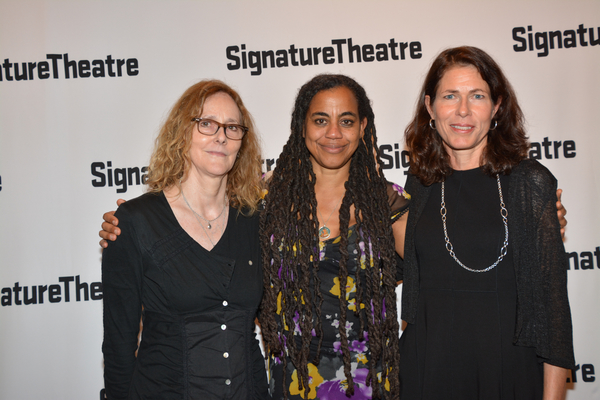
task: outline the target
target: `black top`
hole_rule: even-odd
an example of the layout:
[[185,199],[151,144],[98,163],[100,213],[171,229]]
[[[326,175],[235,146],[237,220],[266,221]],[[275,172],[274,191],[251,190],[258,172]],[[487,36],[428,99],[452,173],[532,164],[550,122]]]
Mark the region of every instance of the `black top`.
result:
[[[573,351],[572,326],[567,291],[567,273],[568,263],[560,233],[558,219],[556,215],[556,179],[547,169],[535,160],[524,160],[511,171],[509,187],[504,190],[504,198],[509,215],[508,220],[510,240],[513,257],[512,265],[516,280],[516,321],[511,341],[516,345],[533,347],[539,360],[564,368],[575,368]],[[420,267],[415,241],[417,225],[437,185],[423,186],[415,176],[410,175],[405,188],[412,196],[406,231],[405,252],[404,262],[399,267],[399,279],[403,279],[402,298],[402,319],[411,324],[416,323],[420,290]]]
[[[261,399],[267,397],[267,384],[264,363],[254,332],[254,321],[262,295],[262,275],[258,234],[258,214],[247,218],[230,207],[227,226],[220,240],[211,251],[207,251],[189,236],[178,223],[164,195],[164,193],[143,195],[122,205],[114,215],[119,218],[122,235],[104,251],[102,264],[104,299],[104,334],[105,386],[108,399]],[[143,334],[137,355],[140,315],[143,320]]]
[[[401,399],[447,399],[526,400],[541,399],[543,391],[543,369],[536,356],[534,347],[513,346],[512,337],[515,330],[517,293],[512,249],[514,240],[509,232],[508,253],[492,270],[478,273],[466,270],[453,259],[446,248],[441,213],[441,183],[432,184],[432,190],[415,230],[416,253],[419,261],[420,289],[415,323],[407,325],[400,342]],[[505,228],[502,222],[499,192],[496,178],[491,178],[478,169],[455,172],[445,180],[445,204],[447,212],[447,232],[457,258],[466,266],[475,270],[486,269],[498,260],[505,237]],[[501,176],[503,197],[509,192],[511,176]]]

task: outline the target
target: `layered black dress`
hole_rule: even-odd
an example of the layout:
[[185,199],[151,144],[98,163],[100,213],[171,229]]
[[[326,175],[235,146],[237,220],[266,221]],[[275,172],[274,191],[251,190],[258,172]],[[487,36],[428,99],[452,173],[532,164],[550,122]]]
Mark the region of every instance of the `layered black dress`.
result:
[[[254,333],[254,321],[262,295],[262,275],[258,234],[258,214],[247,218],[231,207],[226,228],[221,238],[211,251],[206,250],[190,237],[179,224],[164,195],[164,193],[143,195],[122,205],[114,215],[120,220],[122,233],[117,241],[110,244],[103,254],[104,334],[105,387],[108,399],[262,399],[268,396],[264,361]],[[140,346],[138,351],[139,316],[143,316],[143,329]]]
[[[414,240],[419,268],[419,294],[415,321],[407,325],[400,342],[400,355],[401,399],[488,400],[541,399],[543,386],[543,364],[539,361],[534,348],[514,345],[513,341],[517,316],[517,286],[513,261],[514,235],[509,237],[508,253],[498,265],[488,272],[476,273],[462,268],[450,255],[446,247],[441,216],[441,183],[432,185],[429,197],[416,226]],[[500,213],[500,201],[497,181],[477,169],[455,172],[445,181],[445,196],[448,235],[458,259],[470,269],[485,269],[497,260],[503,244],[505,232]],[[505,204],[509,191],[511,176],[500,176]]]

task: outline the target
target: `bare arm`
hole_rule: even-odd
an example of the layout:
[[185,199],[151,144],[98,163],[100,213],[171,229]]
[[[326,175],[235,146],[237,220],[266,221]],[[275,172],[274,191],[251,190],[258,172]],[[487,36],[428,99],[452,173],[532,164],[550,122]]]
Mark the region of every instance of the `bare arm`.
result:
[[[104,221],[101,225],[102,229],[99,233],[99,235],[102,239],[99,243],[102,248],[106,248],[108,245],[108,240],[112,241],[116,240],[117,236],[121,234],[121,230],[117,227],[119,221],[114,216],[115,211],[111,211],[103,214]],[[117,205],[119,206],[125,202],[124,198],[117,200]]]
[[544,379],[543,400],[565,400],[566,396],[566,381],[568,373],[567,369],[559,367],[546,363],[544,363]]
[[407,223],[408,215],[408,211],[392,224],[395,245],[395,249],[398,254],[402,258],[404,258],[404,248],[405,234]]
[[561,201],[562,189],[558,189],[557,192],[557,204],[556,202],[557,211],[559,222],[561,228],[560,230],[563,242],[565,239],[565,228],[567,224],[567,221],[565,217],[567,212],[566,208],[564,206]]

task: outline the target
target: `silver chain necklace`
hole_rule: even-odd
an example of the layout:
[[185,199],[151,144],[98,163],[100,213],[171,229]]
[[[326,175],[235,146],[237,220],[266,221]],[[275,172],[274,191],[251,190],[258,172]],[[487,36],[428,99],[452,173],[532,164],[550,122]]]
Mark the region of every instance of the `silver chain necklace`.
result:
[[[320,240],[325,240],[329,238],[331,234],[331,231],[326,225],[329,220],[333,214],[336,210],[335,206],[333,210],[327,219],[319,229],[319,236]],[[318,213],[322,221],[322,215],[317,206],[317,209]],[[343,194],[339,202],[340,206],[342,201],[345,194]]]
[[[191,210],[197,221],[205,233],[205,234],[214,248],[215,244],[209,234],[209,233],[201,222],[199,218],[198,217],[202,218],[204,221],[209,222],[205,219],[201,217],[198,213],[196,213],[190,205],[186,198],[184,194],[183,189],[181,189],[182,196],[184,200],[184,201],[190,210]],[[218,219],[223,213],[227,205],[227,201],[225,201],[225,204],[223,209],[217,218],[214,219],[210,221],[211,223],[212,222]],[[224,225],[225,224],[221,223],[221,227],[223,228],[220,233],[222,234],[224,230]],[[208,229],[210,229],[213,227],[209,224]],[[218,234],[220,232],[214,232]]]
[[196,219],[200,218],[206,222],[207,224],[207,229],[211,229],[212,227],[211,223],[215,221],[219,218],[220,218],[223,213],[224,212],[227,205],[227,201],[224,202],[224,206],[220,214],[215,218],[211,220],[208,220],[203,217],[193,210],[193,209],[188,202],[183,192],[183,190],[181,190],[182,195],[185,202],[189,208],[193,213],[196,217]]
[[447,212],[445,204],[445,187],[444,182],[442,182],[441,189],[441,207],[440,211],[443,224],[444,233],[445,237],[446,247],[451,256],[460,266],[468,271],[478,273],[490,271],[500,263],[507,254],[508,238],[508,229],[507,220],[508,212],[504,204],[500,180],[499,175],[496,175],[500,201],[500,213],[503,220],[505,231],[505,236],[503,245],[500,251],[500,254],[497,260],[491,265],[485,269],[479,270],[472,269],[463,264],[456,256],[454,252],[453,247],[448,236],[446,224],[446,216]]

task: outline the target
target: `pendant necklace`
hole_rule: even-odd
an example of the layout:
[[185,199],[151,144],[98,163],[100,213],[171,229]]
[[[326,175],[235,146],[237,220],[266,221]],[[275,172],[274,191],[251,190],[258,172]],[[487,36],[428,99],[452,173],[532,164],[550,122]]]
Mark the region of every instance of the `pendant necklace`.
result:
[[503,197],[499,175],[496,175],[500,201],[500,213],[503,221],[505,233],[504,242],[497,260],[493,264],[486,268],[481,270],[472,269],[463,264],[456,256],[452,245],[448,236],[446,224],[446,216],[447,212],[445,204],[445,186],[443,181],[441,185],[441,207],[440,211],[443,224],[443,228],[445,237],[446,247],[451,257],[463,268],[468,271],[478,273],[487,272],[491,270],[501,262],[507,253],[508,239],[508,229],[507,220],[508,212],[503,201]]
[[[327,219],[319,229],[319,236],[320,240],[325,240],[329,238],[331,234],[331,230],[326,225],[329,220],[333,214],[336,210],[335,206],[331,213]],[[317,206],[317,210],[321,220],[323,219],[318,207]],[[345,194],[346,193],[343,194],[339,202],[340,206],[342,201]]]
[[[225,200],[223,209],[222,210],[220,214],[215,218],[211,220],[208,220],[203,217],[194,211],[193,209],[188,202],[183,192],[183,190],[181,190],[182,195],[185,202],[188,207],[193,213],[196,217],[196,219],[200,218],[206,222],[207,224],[207,229],[211,229],[212,228],[212,224],[211,223],[215,221],[219,218],[220,218],[223,213],[224,212],[227,205],[227,201]],[[204,227],[203,224],[201,224],[199,220],[200,225]]]

